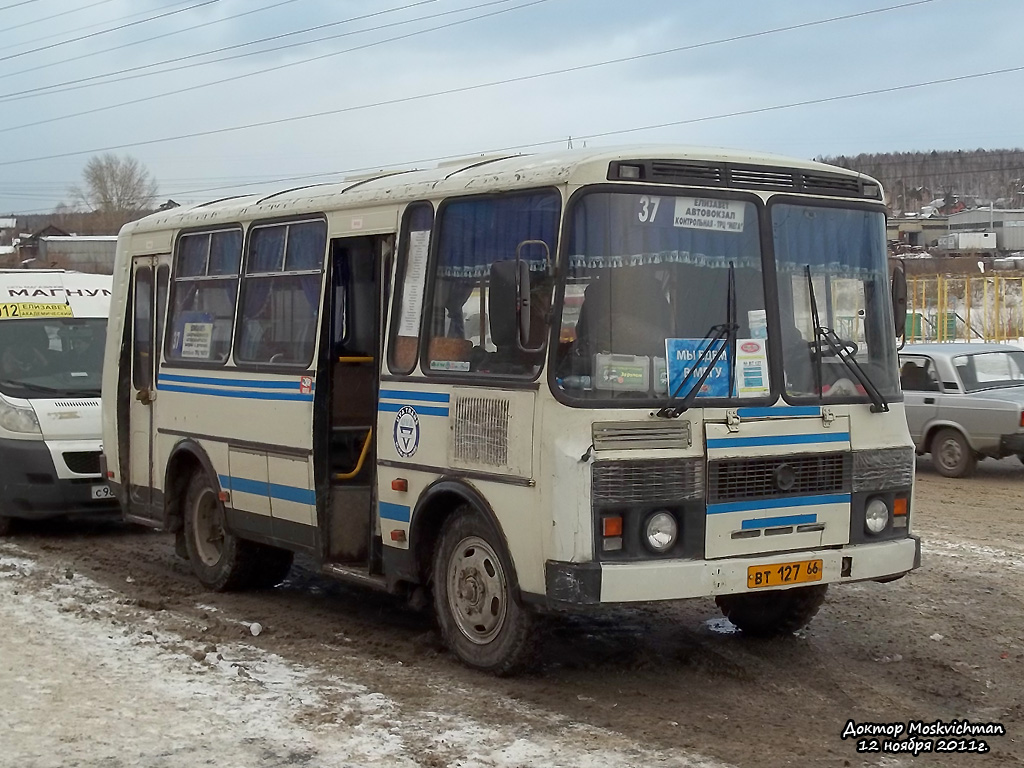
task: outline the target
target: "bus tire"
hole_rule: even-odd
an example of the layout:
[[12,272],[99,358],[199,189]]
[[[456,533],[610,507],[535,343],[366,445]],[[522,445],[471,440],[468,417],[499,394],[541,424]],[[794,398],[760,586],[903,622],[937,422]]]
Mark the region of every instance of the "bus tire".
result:
[[520,671],[532,661],[536,639],[535,616],[516,599],[516,587],[509,558],[497,532],[488,520],[464,505],[444,522],[433,562],[433,589],[435,613],[446,645],[463,663],[480,670],[505,676]]
[[814,585],[784,590],[777,590],[765,592],[750,592],[716,597],[716,603],[726,617],[745,634],[754,637],[772,637],[789,635],[805,627],[818,612],[824,600],[828,585]]
[[218,497],[218,489],[204,472],[196,472],[191,478],[186,492],[184,518],[185,545],[193,571],[204,587],[214,591],[233,591],[250,587],[255,574],[259,572],[260,546],[226,532],[226,518],[223,504]]
[[944,428],[937,431],[931,442],[930,451],[932,464],[941,475],[952,478],[968,477],[974,473],[977,465],[977,457],[973,450],[962,433],[955,429],[949,428]]
[[11,535],[15,526],[15,520],[9,516],[0,515],[0,537],[5,537]]

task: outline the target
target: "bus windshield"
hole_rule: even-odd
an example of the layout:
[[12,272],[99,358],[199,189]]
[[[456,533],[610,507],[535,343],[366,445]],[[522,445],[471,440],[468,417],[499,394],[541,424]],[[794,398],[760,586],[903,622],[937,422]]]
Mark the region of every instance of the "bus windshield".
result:
[[106,318],[74,319],[70,317],[0,321],[0,392],[14,397],[66,396],[70,395],[99,396],[103,353],[107,322]]
[[880,211],[780,203],[770,207],[778,289],[786,390],[790,399],[819,401],[824,398],[866,399],[866,394],[855,373],[826,346],[819,355],[815,347],[815,308],[817,312],[817,329],[832,329],[884,398],[898,397],[895,334],[892,318],[886,250],[884,216]]
[[[709,194],[670,196],[604,192],[587,194],[573,208],[567,228],[569,259],[555,367],[556,384],[567,399],[664,401],[671,395],[686,396],[709,366],[710,371],[695,395],[702,398],[765,397],[770,394],[765,346],[766,324],[758,207],[744,197]],[[733,364],[725,338],[713,346],[708,337],[734,320],[731,335],[750,351],[750,362],[738,354],[739,367]],[[728,312],[730,282],[735,285],[735,308]]]

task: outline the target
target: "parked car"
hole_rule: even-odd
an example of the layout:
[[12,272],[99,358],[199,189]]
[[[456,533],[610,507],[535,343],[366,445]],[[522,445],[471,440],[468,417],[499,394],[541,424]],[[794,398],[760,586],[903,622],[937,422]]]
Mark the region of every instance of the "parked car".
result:
[[946,477],[963,477],[972,474],[979,458],[1001,458],[1015,454],[1024,462],[1024,350],[1009,345],[974,343],[909,344],[900,352],[901,380],[908,424],[919,454],[928,453],[937,471]]

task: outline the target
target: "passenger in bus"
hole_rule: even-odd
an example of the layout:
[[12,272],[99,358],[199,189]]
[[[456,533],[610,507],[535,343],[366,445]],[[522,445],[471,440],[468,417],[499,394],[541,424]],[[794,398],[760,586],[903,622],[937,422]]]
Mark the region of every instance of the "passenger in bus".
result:
[[3,378],[14,380],[21,380],[42,375],[48,372],[50,365],[48,358],[42,350],[48,348],[49,340],[43,328],[32,324],[21,324],[25,327],[15,329],[13,325],[8,324],[3,327],[4,332],[0,338],[0,347],[4,350],[0,354],[0,372]]

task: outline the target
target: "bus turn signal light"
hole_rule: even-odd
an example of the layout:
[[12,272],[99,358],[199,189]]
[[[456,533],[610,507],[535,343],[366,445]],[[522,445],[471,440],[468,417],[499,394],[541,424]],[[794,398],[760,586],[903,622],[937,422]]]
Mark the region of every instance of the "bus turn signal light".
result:
[[905,515],[907,514],[907,498],[898,497],[894,500],[893,511],[894,516]]
[[399,478],[392,480],[391,485],[392,490],[400,492],[408,492],[408,483],[407,479],[403,478]]
[[605,537],[621,537],[623,530],[623,520],[619,515],[614,517],[606,517],[602,518],[602,535]]

